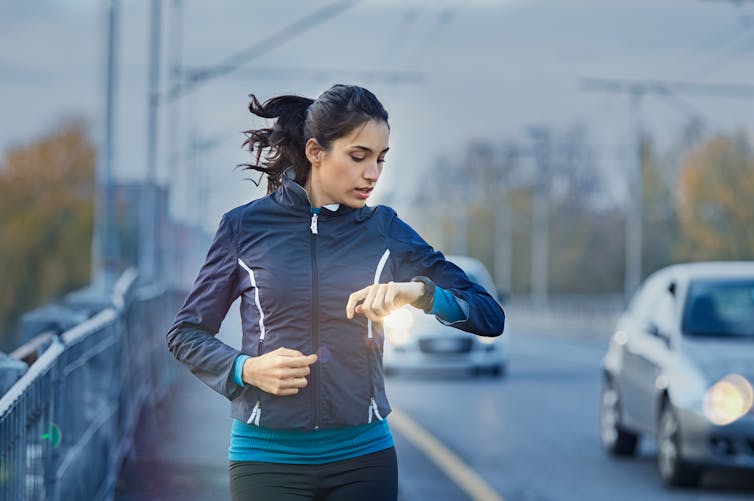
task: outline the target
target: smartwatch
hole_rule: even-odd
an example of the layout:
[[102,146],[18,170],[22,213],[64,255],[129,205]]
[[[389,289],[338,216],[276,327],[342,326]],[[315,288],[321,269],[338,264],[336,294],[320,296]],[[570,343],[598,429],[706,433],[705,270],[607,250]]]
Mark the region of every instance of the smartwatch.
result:
[[412,303],[411,306],[423,310],[426,314],[432,309],[434,300],[435,284],[432,280],[425,276],[415,276],[409,281],[414,282],[419,282],[424,283],[425,286],[423,295]]

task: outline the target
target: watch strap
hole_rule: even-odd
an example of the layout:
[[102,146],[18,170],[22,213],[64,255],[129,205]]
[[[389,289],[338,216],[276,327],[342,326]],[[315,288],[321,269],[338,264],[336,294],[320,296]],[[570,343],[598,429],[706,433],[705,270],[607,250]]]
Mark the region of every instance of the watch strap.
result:
[[409,281],[414,282],[420,282],[425,285],[424,294],[418,299],[410,304],[414,307],[420,309],[427,313],[431,310],[434,302],[435,284],[432,280],[425,276],[415,276]]

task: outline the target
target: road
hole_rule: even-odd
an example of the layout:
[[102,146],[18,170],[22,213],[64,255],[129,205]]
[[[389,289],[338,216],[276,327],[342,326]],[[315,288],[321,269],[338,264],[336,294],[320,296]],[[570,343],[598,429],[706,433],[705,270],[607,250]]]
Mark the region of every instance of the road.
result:
[[[505,501],[550,501],[573,500],[650,501],[659,500],[740,501],[754,499],[754,475],[710,474],[701,489],[669,490],[662,486],[656,467],[654,443],[643,441],[638,458],[617,460],[606,457],[599,445],[597,427],[600,359],[605,350],[605,340],[514,330],[510,338],[511,364],[508,375],[503,379],[471,378],[457,373],[431,378],[395,376],[387,380],[387,392],[393,406],[441,443]],[[222,501],[228,499],[227,451],[230,422],[227,403],[181,367],[172,396],[157,411],[145,413],[132,456],[121,473],[115,500],[171,499]],[[396,415],[391,422],[399,458],[399,493],[401,501],[461,501],[472,498],[401,428]],[[223,325],[219,338],[237,346],[238,312],[235,306]]]
[[[726,501],[754,499],[754,476],[718,472],[708,475],[702,488],[669,490],[662,485],[655,463],[655,445],[649,440],[643,441],[637,458],[617,460],[607,457],[600,448],[598,433],[599,364],[605,349],[605,341],[513,332],[511,339],[511,368],[504,379],[480,379],[451,375],[438,379],[395,377],[388,379],[388,394],[393,405],[412,417],[478,473],[506,501],[606,500],[619,501],[689,500]],[[401,433],[396,433],[402,490],[407,499],[458,500],[471,499],[446,478]]]

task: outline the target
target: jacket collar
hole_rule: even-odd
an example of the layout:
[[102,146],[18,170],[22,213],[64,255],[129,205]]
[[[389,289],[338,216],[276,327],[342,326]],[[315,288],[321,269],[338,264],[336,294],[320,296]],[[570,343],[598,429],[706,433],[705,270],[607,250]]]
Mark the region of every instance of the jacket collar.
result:
[[[282,205],[289,208],[306,214],[310,214],[312,206],[307,193],[305,189],[295,181],[295,172],[292,166],[283,172],[281,185],[272,196]],[[373,208],[366,206],[360,209],[356,209],[343,204],[329,204],[324,206],[320,213],[320,217],[328,218],[356,212],[358,212],[357,219],[361,221],[371,214]]]

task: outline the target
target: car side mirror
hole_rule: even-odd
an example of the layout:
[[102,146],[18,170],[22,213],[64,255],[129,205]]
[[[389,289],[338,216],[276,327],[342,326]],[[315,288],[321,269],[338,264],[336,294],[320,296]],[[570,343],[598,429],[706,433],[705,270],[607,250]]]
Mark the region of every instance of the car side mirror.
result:
[[670,336],[666,333],[660,330],[658,326],[653,323],[648,323],[646,331],[652,336],[661,339],[665,343],[668,348],[671,348],[671,341]]
[[659,329],[655,324],[650,322],[651,323],[647,323],[646,328],[646,332],[652,336],[655,337],[660,337],[660,333]]

